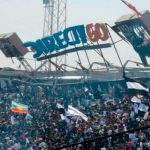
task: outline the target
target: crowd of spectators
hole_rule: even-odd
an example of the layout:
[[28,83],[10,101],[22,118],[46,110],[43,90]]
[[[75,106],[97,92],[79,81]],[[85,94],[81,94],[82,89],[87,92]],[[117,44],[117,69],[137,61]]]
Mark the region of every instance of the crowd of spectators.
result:
[[[79,143],[85,141],[95,138],[102,137],[146,126],[150,125],[149,108],[146,112],[135,109],[134,104],[129,96],[125,94],[117,94],[121,92],[119,91],[108,92],[103,93],[97,88],[90,88],[86,85],[80,86],[71,85],[65,86],[37,86],[12,84],[0,90],[0,150],[45,150],[52,149],[75,143]],[[87,149],[96,150],[128,150],[150,150],[150,128],[146,129],[124,134],[120,136],[105,138],[100,141],[92,142],[86,145]],[[59,108],[57,106],[58,103],[62,105],[66,112],[69,104],[83,113],[88,117],[88,121],[86,121],[79,116],[72,116],[66,117],[68,119],[62,119],[60,114],[62,113]],[[24,104],[29,106],[29,113],[25,114],[15,113],[10,110],[12,101],[19,103]],[[144,99],[141,101],[149,107],[149,99]],[[80,143],[76,149],[83,149],[83,145]],[[65,116],[65,112],[62,114]]]

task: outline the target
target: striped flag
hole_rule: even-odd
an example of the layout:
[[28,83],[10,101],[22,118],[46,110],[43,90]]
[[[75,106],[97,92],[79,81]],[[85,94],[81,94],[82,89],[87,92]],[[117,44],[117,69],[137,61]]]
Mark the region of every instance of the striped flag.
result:
[[[60,114],[62,114],[64,115],[61,115],[61,119],[64,120],[66,120],[67,116],[80,116],[83,120],[88,121],[88,117],[77,109],[70,105],[68,107],[68,111],[65,111],[63,106],[61,104],[57,103],[57,107],[59,110]],[[63,108],[63,112],[62,110]]]
[[80,116],[83,120],[88,121],[88,117],[77,109],[70,105],[68,107],[68,112],[73,115],[78,116]]
[[17,103],[13,101],[12,102],[11,111],[14,112],[19,113],[23,113],[27,114],[28,112],[28,106],[23,104]]
[[137,9],[134,5],[124,0],[121,0],[124,4],[128,6],[131,10],[135,12],[137,16],[141,17],[142,15]]
[[144,84],[140,82],[130,78],[124,77],[126,82],[127,87],[129,91],[132,95],[137,95],[138,94],[146,96],[149,94],[149,88]]

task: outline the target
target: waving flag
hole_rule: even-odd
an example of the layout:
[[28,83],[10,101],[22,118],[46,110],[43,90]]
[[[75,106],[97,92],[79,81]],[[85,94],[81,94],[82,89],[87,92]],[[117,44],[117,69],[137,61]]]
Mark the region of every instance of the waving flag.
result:
[[129,93],[135,96],[140,99],[140,98],[144,96],[148,96],[149,94],[149,88],[146,86],[148,85],[146,85],[141,82],[131,78],[126,77],[125,71],[123,68],[123,77],[126,83],[128,91],[129,91]]
[[131,89],[143,91],[147,93],[149,92],[149,90],[146,85],[143,84],[133,79],[127,78],[126,77],[126,82],[128,89]]
[[144,84],[138,81],[137,81],[134,79],[129,78],[125,76],[125,73],[123,76],[125,80],[129,93],[135,96],[138,94],[139,95],[148,96],[149,94],[149,88]]
[[[77,109],[70,105],[68,107],[68,111],[63,110],[65,109],[64,108],[61,104],[57,103],[57,107],[59,110],[61,114],[61,118],[62,120],[66,120],[67,116],[80,116],[83,120],[88,121],[88,117]],[[64,111],[65,112],[65,116],[64,113]]]
[[73,115],[80,116],[83,120],[88,121],[88,117],[77,109],[70,105],[68,107],[68,112]]
[[28,106],[23,104],[17,103],[13,101],[12,102],[11,111],[14,112],[20,113],[24,113],[27,114],[28,112]]
[[124,4],[128,6],[131,10],[135,12],[137,16],[141,17],[142,15],[137,9],[134,5],[124,0],[121,0]]

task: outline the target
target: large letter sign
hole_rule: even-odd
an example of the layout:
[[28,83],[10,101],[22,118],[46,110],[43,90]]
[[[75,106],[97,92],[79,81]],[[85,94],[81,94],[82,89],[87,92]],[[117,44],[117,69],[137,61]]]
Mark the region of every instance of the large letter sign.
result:
[[106,40],[109,38],[109,34],[105,25],[103,24],[96,23],[95,26],[91,23],[92,24],[88,24],[86,27],[87,34],[89,38],[92,42],[97,42],[99,40],[105,41]]
[[88,39],[93,42],[98,42],[99,40],[104,41],[106,41],[109,37],[108,31],[106,26],[104,24],[98,23],[97,22],[94,26],[91,22],[91,24],[89,24],[85,27],[84,25],[80,25],[72,27],[66,28],[63,32],[61,31],[50,36],[45,37],[41,39],[39,39],[34,42],[28,42],[24,43],[25,48],[26,47],[30,47],[35,50],[33,57],[36,58],[40,57],[42,54],[47,55],[45,54],[51,53],[55,51],[59,51],[63,49],[65,49],[70,46],[74,46],[80,44],[86,44]]

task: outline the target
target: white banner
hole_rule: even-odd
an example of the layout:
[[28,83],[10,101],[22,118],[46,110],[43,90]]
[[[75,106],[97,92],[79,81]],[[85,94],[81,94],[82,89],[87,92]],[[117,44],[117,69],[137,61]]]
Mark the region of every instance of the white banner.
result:
[[135,82],[129,82],[128,80],[127,85],[128,89],[132,89],[143,90],[147,92],[149,92],[149,89],[140,84],[141,83]]
[[139,110],[142,111],[147,112],[149,108],[150,107],[146,105],[141,103],[139,106]]

